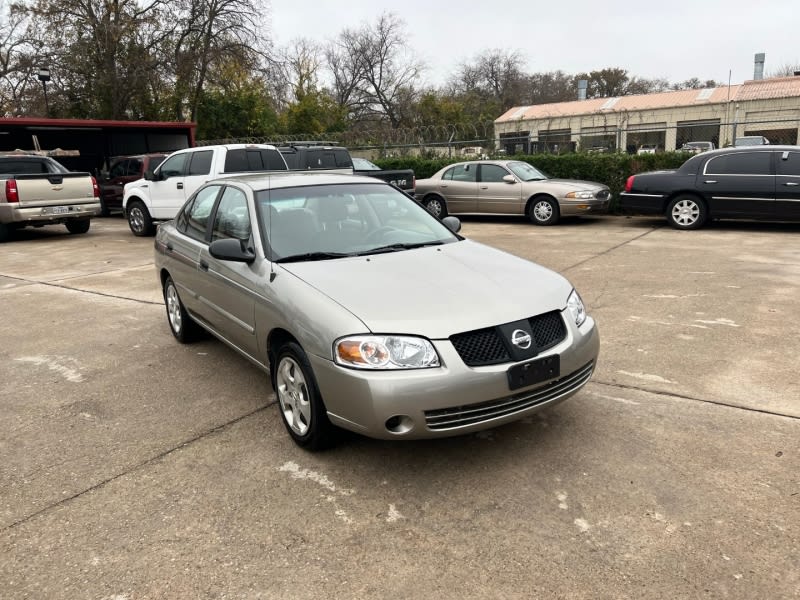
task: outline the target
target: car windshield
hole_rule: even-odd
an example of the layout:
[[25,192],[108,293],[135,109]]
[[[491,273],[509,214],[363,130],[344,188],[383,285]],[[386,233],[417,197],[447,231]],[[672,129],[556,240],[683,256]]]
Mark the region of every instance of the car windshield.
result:
[[359,170],[381,170],[378,166],[366,159],[362,158],[353,157],[352,160],[354,169]]
[[510,162],[507,166],[521,181],[530,181],[543,180],[547,179],[547,176],[529,164],[524,162]]
[[269,250],[271,260],[282,262],[318,260],[401,251],[421,247],[455,242],[461,239],[407,195],[386,184],[374,183],[348,184],[312,185],[258,191],[255,197],[265,247]]

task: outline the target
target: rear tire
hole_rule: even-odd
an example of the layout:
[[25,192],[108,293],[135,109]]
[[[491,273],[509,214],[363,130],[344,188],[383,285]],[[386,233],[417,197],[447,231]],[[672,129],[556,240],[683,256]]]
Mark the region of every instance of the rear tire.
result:
[[165,281],[163,291],[169,326],[174,337],[181,343],[189,343],[199,338],[202,331],[200,327],[189,315],[181,301],[176,287],[172,279],[168,276]]
[[65,225],[70,234],[83,234],[88,232],[90,228],[90,219],[74,219],[66,222]]
[[424,199],[423,203],[426,209],[433,215],[439,219],[442,219],[448,215],[448,213],[445,202],[441,197],[433,195],[435,196],[430,196]]
[[276,355],[275,368],[272,376],[274,388],[278,399],[281,418],[291,438],[300,446],[312,451],[317,451],[330,447],[336,440],[336,429],[330,422],[310,364],[304,351],[296,342],[290,341],[280,346]]
[[529,219],[536,225],[544,226],[553,225],[558,222],[560,215],[558,204],[553,198],[540,196],[532,199],[529,206],[528,213]]
[[672,227],[681,230],[692,230],[697,229],[703,226],[707,220],[708,213],[706,205],[704,201],[694,196],[688,195],[676,197],[669,205],[666,212],[666,218]]
[[133,234],[140,237],[149,236],[155,234],[155,228],[149,212],[143,202],[139,200],[129,202],[126,213],[129,226]]

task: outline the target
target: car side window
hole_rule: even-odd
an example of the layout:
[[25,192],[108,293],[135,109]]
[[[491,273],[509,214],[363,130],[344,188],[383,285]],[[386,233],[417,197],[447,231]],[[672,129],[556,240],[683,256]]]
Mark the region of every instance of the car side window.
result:
[[466,164],[464,165],[456,165],[453,170],[453,181],[470,182],[476,182],[476,177],[477,165],[473,164]]
[[213,151],[209,150],[210,151],[200,151],[192,153],[191,161],[189,166],[188,175],[206,175],[210,173],[213,154]]
[[135,176],[140,175],[143,171],[143,161],[140,159],[132,159],[127,162],[126,168],[126,175],[131,176]]
[[800,152],[786,152],[780,154],[778,161],[778,175],[800,177]]
[[212,185],[199,190],[191,204],[187,205],[185,212],[184,210],[185,224],[181,223],[184,227],[183,232],[188,236],[200,241],[205,241],[208,223],[208,220],[221,187],[217,185]]
[[109,178],[115,178],[126,175],[127,171],[127,160],[120,160],[114,163],[113,163],[109,171]]
[[183,153],[171,157],[164,161],[159,171],[161,175],[161,179],[167,179],[171,177],[182,176],[184,175],[187,157],[187,153]]
[[212,234],[212,241],[233,238],[245,241],[250,238],[251,228],[246,196],[243,191],[235,187],[227,186],[222,195],[215,216]]
[[772,175],[771,160],[772,152],[738,152],[712,158],[707,164],[705,168],[705,174],[726,175]]
[[509,174],[505,169],[497,165],[485,164],[480,165],[480,182],[503,182],[503,177]]

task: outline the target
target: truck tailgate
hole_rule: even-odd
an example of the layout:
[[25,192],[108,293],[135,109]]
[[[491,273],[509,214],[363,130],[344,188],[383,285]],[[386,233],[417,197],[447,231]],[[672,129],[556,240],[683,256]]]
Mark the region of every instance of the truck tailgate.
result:
[[98,202],[94,195],[93,183],[90,173],[74,173],[26,174],[13,175],[17,185],[20,207],[55,206]]

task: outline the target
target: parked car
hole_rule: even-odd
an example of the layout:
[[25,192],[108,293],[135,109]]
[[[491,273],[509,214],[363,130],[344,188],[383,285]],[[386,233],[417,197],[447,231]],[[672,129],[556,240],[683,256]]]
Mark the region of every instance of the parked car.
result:
[[707,141],[694,141],[692,142],[688,142],[683,144],[677,151],[688,152],[695,154],[698,154],[707,151],[714,150],[715,146],[713,142]]
[[677,170],[637,174],[629,177],[620,201],[621,207],[629,212],[648,214],[664,214],[672,226],[679,229],[697,229],[712,218],[735,219],[800,220],[800,146],[770,146],[729,148],[705,152],[689,159]]
[[259,144],[231,144],[196,147],[180,150],[171,154],[154,170],[146,170],[142,179],[125,184],[123,196],[123,209],[132,233],[137,236],[151,236],[155,231],[157,222],[174,218],[183,204],[201,185],[214,178],[244,172],[287,172],[287,166],[281,154],[275,146]]
[[6,242],[13,230],[30,226],[37,227],[62,223],[71,234],[82,234],[88,232],[91,218],[100,213],[99,188],[95,178],[86,172],[71,172],[53,158],[35,153],[13,152],[0,155],[0,242]]
[[514,214],[527,215],[536,225],[553,225],[563,216],[607,212],[611,195],[608,187],[599,183],[562,179],[551,179],[530,164],[521,161],[507,160],[484,160],[457,163],[443,168],[428,179],[417,180],[415,193],[418,200],[434,215],[441,218],[449,214],[482,213]]
[[200,188],[184,205],[175,220],[159,227],[155,242],[155,264],[164,295],[168,325],[178,342],[189,342],[200,328],[209,331],[269,373],[284,425],[295,442],[313,450],[333,442],[337,427],[384,439],[436,438],[473,432],[519,419],[569,398],[590,380],[599,353],[599,335],[577,292],[565,278],[543,267],[457,235],[461,223],[453,216],[440,221],[395,187],[366,177],[330,174],[307,176],[253,175],[213,180]]
[[410,169],[388,170],[382,169],[367,159],[356,157],[352,157],[353,169],[353,173],[357,175],[363,175],[376,178],[391,184],[397,187],[403,191],[413,196],[415,188],[415,176],[414,171]]
[[123,193],[125,184],[143,178],[145,172],[155,170],[167,156],[164,152],[131,156],[125,156],[115,157],[110,160],[108,173],[101,177],[100,185],[101,191],[101,214],[106,217],[112,212],[122,212]]
[[747,136],[737,137],[734,142],[734,147],[748,146],[769,145],[770,141],[766,137],[758,135],[753,136]]
[[654,144],[645,144],[641,145],[637,151],[637,154],[655,154],[658,150],[658,146]]

